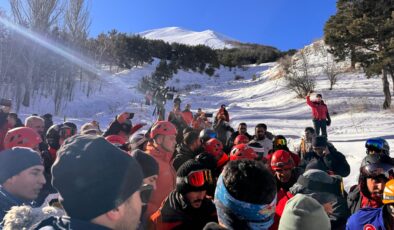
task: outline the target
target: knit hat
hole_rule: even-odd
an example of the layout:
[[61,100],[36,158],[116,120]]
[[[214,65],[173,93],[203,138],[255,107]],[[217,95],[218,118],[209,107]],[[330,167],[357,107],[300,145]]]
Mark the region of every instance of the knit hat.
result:
[[81,126],[81,134],[85,134],[98,135],[100,134],[100,132],[96,126],[95,126],[91,123],[85,123],[85,124]]
[[310,169],[298,178],[296,183],[289,189],[292,194],[299,194],[297,193],[306,194],[311,194],[313,198],[317,199],[321,204],[327,203],[337,199],[336,196],[342,196],[342,181],[340,176],[330,176],[325,172],[321,170],[315,169]]
[[20,147],[16,147],[0,152],[0,184],[2,184],[10,178],[31,167],[38,165],[42,165],[42,161],[38,153],[30,148]]
[[306,195],[301,194],[297,194],[287,202],[280,220],[279,225],[279,230],[296,230],[300,229],[307,230],[317,230],[315,229],[323,230],[327,230],[331,229],[331,226],[329,218],[324,209],[322,205],[314,199]]
[[159,166],[157,162],[153,157],[146,153],[138,149],[132,152],[131,156],[133,156],[136,161],[137,159],[137,161],[141,167],[143,172],[143,177],[146,178],[154,175],[158,175],[159,171]]
[[327,145],[327,138],[324,136],[317,136],[313,138],[312,141],[312,146],[314,147],[318,147],[325,148]]
[[58,151],[58,157],[52,168],[52,184],[58,191],[63,199],[61,202],[67,214],[71,217],[83,220],[90,220],[107,212],[117,207],[125,201],[135,192],[141,187],[143,177],[141,168],[135,159],[107,141],[102,137],[91,135],[77,135],[67,139]]
[[[207,190],[208,183],[212,181],[212,175],[210,170],[203,164],[193,159],[190,160],[186,161],[185,163],[181,165],[177,172],[176,185],[176,190],[181,193],[184,194],[194,191],[202,191]],[[197,187],[193,187],[195,186],[191,185],[188,177],[191,172],[198,171],[204,171],[202,170],[206,170],[203,175],[204,178],[199,178],[204,180],[204,185]]]

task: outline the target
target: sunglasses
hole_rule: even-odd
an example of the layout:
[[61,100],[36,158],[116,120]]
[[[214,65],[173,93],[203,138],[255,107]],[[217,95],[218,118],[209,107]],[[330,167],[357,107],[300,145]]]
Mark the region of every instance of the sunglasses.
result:
[[153,191],[153,186],[149,184],[143,184],[140,189],[139,192],[140,190],[140,197],[143,204],[147,204],[149,202],[151,195]]
[[213,179],[212,174],[210,170],[201,170],[197,171],[194,171],[190,173],[189,173],[187,177],[177,177],[177,183],[183,181],[190,185],[194,187],[201,187],[205,185],[206,183],[209,184],[213,184]]

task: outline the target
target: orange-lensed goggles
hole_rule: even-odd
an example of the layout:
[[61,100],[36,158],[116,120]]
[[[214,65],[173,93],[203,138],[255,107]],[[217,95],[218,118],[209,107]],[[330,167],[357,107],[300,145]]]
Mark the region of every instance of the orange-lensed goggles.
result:
[[204,186],[207,182],[207,184],[211,184],[213,183],[212,174],[210,170],[200,170],[198,171],[194,171],[190,173],[189,173],[187,177],[179,178],[178,176],[177,180],[183,180],[188,184],[194,187],[199,187]]
[[276,139],[275,142],[275,146],[286,146],[287,144],[285,139]]

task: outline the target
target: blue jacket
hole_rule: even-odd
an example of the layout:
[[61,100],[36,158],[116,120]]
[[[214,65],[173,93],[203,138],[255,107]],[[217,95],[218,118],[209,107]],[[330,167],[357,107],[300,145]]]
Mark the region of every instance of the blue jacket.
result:
[[12,194],[8,193],[0,184],[0,222],[1,222],[6,214],[11,208],[11,207],[15,206],[28,205],[32,205],[32,202],[19,199],[15,197]]
[[368,229],[370,228],[365,228],[368,224],[373,226],[377,230],[386,230],[383,219],[383,210],[384,206],[381,208],[365,208],[361,209],[350,217],[346,225],[346,230],[353,230]]

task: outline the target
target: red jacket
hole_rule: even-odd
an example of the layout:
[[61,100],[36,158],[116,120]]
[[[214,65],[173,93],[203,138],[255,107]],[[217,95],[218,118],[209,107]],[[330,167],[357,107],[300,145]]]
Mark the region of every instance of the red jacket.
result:
[[307,103],[311,108],[312,109],[312,113],[313,119],[320,120],[326,120],[327,118],[328,109],[326,104],[322,101],[320,103],[316,102],[312,102],[310,99],[310,96],[308,96],[306,97]]
[[6,134],[10,128],[10,126],[7,122],[1,127],[0,128],[0,151],[4,150],[4,137],[5,139]]
[[294,195],[289,192],[287,192],[281,188],[278,192],[277,195],[277,203],[275,211],[274,221],[273,225],[268,229],[270,230],[277,230],[279,226],[279,222],[287,201],[293,197]]
[[159,209],[160,206],[164,199],[169,195],[171,191],[175,189],[176,179],[176,172],[172,165],[171,159],[173,154],[172,152],[167,152],[160,147],[156,147],[150,142],[147,147],[146,152],[152,156],[156,160],[159,165],[159,171],[158,178],[156,183],[157,187],[152,193],[150,200],[148,204],[147,212],[147,216],[149,216]]
[[227,110],[223,108],[220,108],[216,115],[216,119],[219,120],[220,116],[224,116],[225,117],[225,121],[229,122],[230,118],[229,120],[229,114]]
[[184,120],[187,124],[188,126],[192,126],[191,125],[193,121],[193,115],[191,111],[189,110],[185,110],[182,112],[182,116]]

